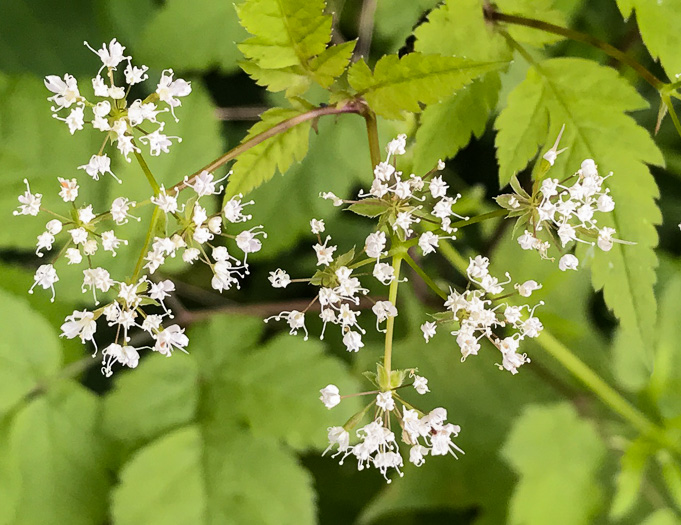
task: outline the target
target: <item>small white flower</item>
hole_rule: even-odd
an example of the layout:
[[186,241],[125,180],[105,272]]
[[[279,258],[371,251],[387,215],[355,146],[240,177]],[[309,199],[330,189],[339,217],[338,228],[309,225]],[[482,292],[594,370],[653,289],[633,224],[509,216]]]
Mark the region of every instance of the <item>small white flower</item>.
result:
[[347,351],[352,352],[358,352],[364,345],[361,338],[361,334],[357,332],[353,331],[349,331],[345,333],[343,339],[343,343],[346,347]]
[[600,249],[604,251],[609,251],[613,245],[612,235],[617,232],[612,228],[607,227],[603,227],[599,232],[597,243]]
[[65,119],[59,119],[65,121],[69,128],[69,132],[73,135],[77,130],[82,130],[84,126],[84,111],[82,106],[78,106],[73,109]]
[[79,187],[76,179],[64,179],[58,176],[58,181],[61,187],[59,195],[65,202],[74,202],[78,195]]
[[99,304],[99,303],[96,297],[95,289],[98,289],[105,293],[114,285],[114,281],[112,280],[108,271],[103,268],[100,267],[92,269],[87,269],[83,270],[84,279],[83,280],[82,291],[84,294],[89,286],[93,293],[95,304]]
[[93,155],[87,165],[78,166],[78,169],[82,169],[95,180],[99,180],[99,175],[107,173],[111,174],[118,182],[121,182],[113,173],[110,168],[111,160],[106,154],[101,155]]
[[89,49],[99,56],[103,64],[103,67],[114,68],[122,61],[126,59],[130,59],[131,57],[122,55],[125,49],[115,38],[110,41],[108,48],[106,44],[102,44],[102,48],[98,50],[93,49],[87,42],[83,42]]
[[386,149],[389,157],[393,155],[405,155],[406,139],[407,138],[406,134],[400,134],[396,138],[392,140],[387,144]]
[[217,235],[221,233],[222,229],[222,218],[219,216],[214,216],[209,219],[207,223],[208,229],[213,233]]
[[185,347],[187,346],[189,341],[187,337],[184,333],[184,329],[181,329],[176,323],[162,330],[156,334],[156,343],[153,349],[163,355],[170,356],[173,349],[178,349],[186,353]]
[[376,400],[376,405],[380,408],[386,411],[391,411],[395,409],[395,405],[394,401],[391,390],[386,392],[382,392],[378,393]]
[[386,234],[380,230],[379,232],[375,232],[368,235],[365,242],[365,251],[368,257],[378,259],[384,255],[384,251],[386,244]]
[[337,246],[333,245],[328,247],[327,244],[332,237],[328,236],[327,237],[323,244],[315,244],[313,247],[317,257],[317,266],[321,265],[326,266],[330,264],[333,260],[333,254],[336,250]]
[[343,204],[343,200],[336,196],[334,193],[330,192],[322,192],[324,193],[320,193],[320,197],[326,200],[331,200],[334,206],[342,206]]
[[259,251],[262,247],[262,242],[255,236],[259,233],[266,237],[266,234],[263,232],[255,232],[255,233],[251,230],[245,230],[236,236],[236,241],[237,245],[245,254],[252,253]]
[[82,250],[83,248],[83,253],[87,256],[91,256],[95,254],[98,248],[97,241],[94,239],[88,239],[87,241],[83,243]]
[[177,194],[173,195],[168,195],[163,185],[158,195],[151,198],[151,202],[159,207],[163,211],[166,213],[174,213],[178,211]]
[[223,209],[223,212],[225,219],[232,223],[245,222],[251,219],[252,215],[243,215],[243,209],[245,205],[253,204],[253,201],[245,203],[240,202],[243,195],[239,194],[230,199],[225,205]]
[[65,255],[68,260],[68,265],[75,264],[79,264],[82,260],[82,256],[80,251],[76,248],[68,248]]
[[389,181],[391,176],[395,173],[395,169],[390,163],[386,162],[380,162],[374,169],[375,180],[387,182]]
[[132,143],[133,138],[131,135],[127,135],[119,134],[117,140],[117,147],[127,162],[131,162],[129,155],[135,152],[139,153],[142,151]]
[[581,164],[581,172],[584,177],[593,177],[598,175],[597,166],[593,159],[585,159]]
[[118,225],[124,224],[128,222],[128,217],[136,218],[128,213],[129,208],[135,206],[137,202],[131,201],[125,197],[119,197],[114,200],[111,206],[111,213],[113,221]]
[[414,378],[413,386],[418,393],[422,395],[430,391],[427,385],[428,381],[425,377],[417,375]]
[[53,112],[61,109],[66,108],[79,101],[80,95],[76,79],[71,75],[65,74],[63,78],[53,75],[45,76],[44,83],[46,88],[56,94],[47,99],[53,102],[58,106],[51,108]]
[[177,136],[168,136],[162,133],[165,123],[161,123],[158,129],[151,133],[140,138],[140,142],[149,144],[150,150],[150,154],[153,156],[159,156],[161,152],[167,153],[169,152],[169,148],[172,144],[171,139],[175,139],[179,142],[183,142],[181,138]]
[[53,235],[55,235],[59,234],[62,230],[63,226],[60,220],[56,219],[51,219],[46,225],[46,231]]
[[122,241],[121,239],[117,238],[113,230],[110,230],[102,233],[101,238],[102,246],[105,251],[110,251],[114,257],[116,255],[116,251],[121,243],[127,244],[127,241]]
[[445,197],[447,192],[448,186],[443,180],[441,176],[437,176],[432,179],[430,183],[430,192],[433,198],[437,199],[438,198]]
[[559,261],[559,268],[561,271],[572,270],[577,270],[579,262],[578,258],[572,254],[564,254]]
[[428,342],[436,333],[436,326],[437,328],[436,322],[426,322],[420,326],[423,333],[424,339]]
[[278,269],[269,273],[269,280],[274,288],[286,288],[291,281],[290,277],[283,269]]
[[196,248],[187,248],[183,253],[182,257],[184,262],[188,263],[189,264],[193,264],[194,261],[198,259],[200,255],[200,251]]
[[314,234],[319,234],[324,232],[325,230],[325,225],[324,220],[311,219],[310,223],[311,231]]
[[29,290],[30,295],[37,284],[44,289],[50,288],[52,292],[51,302],[54,302],[55,296],[54,284],[60,280],[52,264],[46,264],[38,267],[34,276],[34,283]]
[[144,81],[149,77],[146,73],[148,67],[144,65],[140,67],[132,66],[133,65],[129,62],[124,71],[126,81],[129,85],[133,85]]
[[160,100],[166,103],[170,106],[172,114],[176,121],[179,120],[175,117],[174,108],[180,106],[182,102],[177,98],[189,95],[192,90],[190,83],[182,79],[177,79],[173,80],[174,73],[172,69],[163,70],[161,78],[157,86],[156,92],[159,96]]
[[27,189],[24,194],[18,197],[19,203],[20,201],[19,209],[14,211],[12,215],[29,215],[36,216],[40,210],[42,194],[37,193],[32,195],[29,184],[27,179],[22,180],[25,184]]
[[109,93],[108,87],[105,83],[103,78],[99,75],[98,75],[92,79],[92,84],[95,96],[102,97],[108,97]]
[[319,399],[320,399],[327,409],[331,409],[339,404],[341,400],[338,387],[332,384],[330,384],[324,388],[320,390],[321,395]]
[[533,291],[534,291],[543,287],[539,284],[533,280],[529,280],[520,285],[514,285],[520,295],[524,297],[530,297]]
[[96,216],[93,211],[92,205],[89,205],[83,208],[77,210],[77,212],[79,221],[84,224],[89,224]]
[[395,278],[394,268],[390,265],[386,263],[377,263],[374,267],[373,272],[373,276],[380,281],[383,285],[389,285]]
[[439,245],[439,237],[431,231],[427,231],[422,234],[419,238],[418,244],[422,251],[424,256],[435,252]]
[[46,250],[51,250],[56,237],[47,231],[40,234],[37,238],[36,253],[39,257],[43,257],[41,250],[45,249]]
[[94,341],[94,334],[96,330],[96,322],[94,319],[94,314],[86,310],[81,311],[74,311],[72,315],[66,317],[64,323],[61,327],[62,332],[59,336],[71,339],[79,336],[81,340],[84,343],[89,340]]
[[83,244],[87,241],[88,237],[88,231],[84,228],[80,227],[73,229],[69,230],[69,233],[72,237],[74,244],[78,245]]

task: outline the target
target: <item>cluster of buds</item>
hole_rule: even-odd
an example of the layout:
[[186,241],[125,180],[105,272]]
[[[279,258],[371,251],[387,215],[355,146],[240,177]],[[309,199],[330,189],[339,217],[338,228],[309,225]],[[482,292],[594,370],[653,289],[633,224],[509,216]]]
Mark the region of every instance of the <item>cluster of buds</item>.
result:
[[[517,306],[499,302],[499,298],[517,295],[528,298],[532,292],[542,287],[536,281],[530,280],[514,286],[515,291],[503,296],[504,286],[511,284],[510,274],[506,274],[507,281],[501,282],[489,273],[489,258],[477,256],[469,261],[467,276],[476,289],[459,292],[451,289],[445,304],[447,311],[433,316],[438,320],[424,323],[421,328],[426,342],[435,335],[438,323],[458,322],[459,328],[450,333],[455,336],[464,361],[470,355],[477,355],[481,347],[480,339],[487,338],[502,354],[502,363],[498,366],[516,375],[519,367],[530,361],[525,354],[518,353],[520,343],[524,338],[537,338],[543,329],[542,322],[533,314],[538,304],[531,308],[529,305]],[[506,331],[505,337],[498,336],[495,331]],[[514,332],[509,335],[508,330]]]
[[[95,50],[85,43],[102,61],[102,65],[91,83],[95,99],[88,99],[80,93],[77,81],[72,75],[65,74],[63,78],[53,75],[45,77],[45,85],[54,95],[48,98],[55,104],[51,109],[54,117],[67,123],[71,135],[84,128],[86,122],[85,107],[91,112],[89,123],[92,127],[105,133],[106,139],[116,143],[118,150],[130,162],[130,154],[142,151],[135,143],[133,130],[138,130],[141,135],[139,142],[148,145],[151,155],[158,156],[162,152],[168,152],[173,139],[181,141],[180,137],[168,136],[163,133],[165,123],[157,120],[158,114],[170,111],[175,119],[174,109],[182,104],[180,98],[191,94],[191,83],[181,79],[175,79],[172,69],[163,71],[155,92],[144,99],[136,99],[129,105],[126,99],[131,87],[147,80],[147,66],[133,67],[131,57],[124,55],[125,48],[114,38],[108,45],[103,44],[101,49]],[[100,154],[92,157],[87,165],[80,167],[96,180],[102,174],[108,172],[109,157]],[[114,72],[124,60],[127,64],[124,70],[124,81],[127,87],[116,85]],[[146,122],[159,126],[155,131],[148,133],[139,126]],[[61,112],[70,110],[66,117],[62,117]],[[104,69],[106,79],[101,77]]]
[[[424,464],[426,455],[441,456],[452,454],[455,458],[457,453],[465,453],[451,440],[459,435],[460,427],[446,422],[447,410],[441,407],[436,408],[425,414],[403,400],[397,392],[398,389],[411,386],[420,394],[425,394],[429,391],[427,379],[415,374],[414,370],[394,371],[388,374],[382,366],[378,365],[377,374],[368,376],[381,389],[362,394],[375,396],[374,400],[342,426],[336,426],[328,428],[328,438],[329,444],[324,454],[336,447],[333,457],[340,456],[340,465],[349,455],[357,459],[358,471],[372,466],[380,472],[389,484],[388,470],[393,469],[401,476],[404,463],[397,437],[392,429],[392,415],[401,429],[400,439],[409,449],[409,461],[418,467]],[[329,385],[320,391],[320,399],[327,408],[331,409],[340,403],[342,398],[336,385]],[[352,446],[350,433],[373,407],[373,418],[371,422],[355,431],[358,442]],[[407,376],[414,378],[411,384],[403,384]]]

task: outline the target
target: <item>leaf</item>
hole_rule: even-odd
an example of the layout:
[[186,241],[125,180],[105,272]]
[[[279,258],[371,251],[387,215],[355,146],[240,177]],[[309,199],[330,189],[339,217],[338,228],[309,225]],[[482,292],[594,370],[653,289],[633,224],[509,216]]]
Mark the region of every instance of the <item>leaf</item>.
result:
[[677,516],[672,509],[665,508],[656,511],[645,519],[645,521],[641,522],[641,525],[678,525],[678,520]]
[[37,311],[32,309],[25,300],[12,295],[4,290],[0,290],[0,329],[4,335],[0,340],[0,418],[5,414],[35,388],[40,381],[56,374],[61,364],[61,352],[57,335],[54,329]]
[[377,217],[385,213],[389,208],[389,203],[381,199],[374,198],[364,199],[360,202],[351,205],[346,209],[358,215],[368,217]]
[[[293,126],[287,130],[272,137],[255,146],[239,156],[234,164],[226,191],[225,200],[239,193],[246,194],[272,178],[277,170],[282,174],[288,170],[294,161],[300,162],[307,154],[311,124],[310,120]],[[247,136],[243,139],[243,143],[282,122],[302,114],[302,112],[293,109],[279,108],[271,108],[261,115],[261,121],[252,126]]]
[[411,53],[400,58],[396,55],[386,55],[380,58],[372,73],[362,59],[350,67],[348,75],[349,83],[377,114],[390,119],[402,119],[404,111],[417,113],[421,111],[421,104],[430,104],[439,102],[483,74],[499,69],[504,66],[506,62],[481,62],[455,57]]
[[331,36],[332,16],[324,14],[325,4],[324,0],[247,0],[236,8],[243,28],[253,35],[238,46],[248,60],[240,65],[260,85],[272,91],[286,90],[286,97],[301,95],[309,88],[311,80],[328,89],[338,75],[342,75],[354,48],[354,41],[326,48]]
[[[189,332],[189,355],[180,360],[153,355],[140,365],[141,378],[121,379],[107,404],[107,426],[122,443],[137,443],[163,431],[168,432],[140,449],[124,467],[113,497],[113,517],[118,524],[179,522],[186,523],[314,523],[314,495],[310,476],[298,463],[293,451],[325,447],[326,427],[344,422],[359,406],[356,399],[347,400],[330,412],[319,401],[319,391],[328,382],[335,382],[343,392],[355,392],[357,387],[340,362],[323,354],[322,344],[282,335],[262,344],[260,340],[265,326],[260,318],[215,316],[209,323],[195,324]],[[125,412],[124,401],[133,402],[140,398],[139,406]],[[188,362],[193,361],[187,378],[180,377]],[[262,493],[268,494],[268,505],[262,505]],[[165,394],[176,381],[172,394]],[[159,392],[156,400],[145,400]],[[111,406],[117,409],[112,418]]]
[[[499,0],[496,4],[499,10],[505,14],[523,16],[561,26],[567,26],[566,18],[563,12],[554,6],[557,2],[554,0]],[[564,37],[552,33],[518,25],[508,24],[505,27],[511,37],[520,42],[527,43],[536,46],[541,46],[554,43],[563,39]]]
[[200,375],[195,360],[180,354],[171,359],[154,354],[143,360],[133,373],[124,373],[116,377],[114,389],[103,399],[103,431],[110,437],[131,447],[138,446],[169,430],[188,423],[195,417],[198,405],[198,391],[196,387]]
[[139,44],[135,49],[134,62],[139,61],[159,70],[170,67],[186,70],[206,70],[217,67],[224,73],[230,73],[238,70],[237,60],[241,57],[234,41],[239,41],[246,37],[246,33],[239,24],[236,10],[233,2],[216,2],[209,0],[171,0],[149,18],[142,32]]
[[615,172],[605,183],[616,203],[615,211],[599,220],[599,226],[615,227],[618,237],[638,244],[634,246],[615,245],[607,254],[597,249],[592,264],[592,279],[595,290],[603,289],[606,303],[634,339],[633,344],[640,366],[649,366],[652,351],[647,343],[651,337],[651,328],[655,325],[656,305],[653,289],[657,259],[653,249],[658,242],[654,226],[662,220],[654,199],[660,194],[646,163],[662,165],[662,157],[647,131],[638,125],[626,112],[648,106],[646,102],[612,70],[582,59],[550,59],[529,70],[528,77],[509,94],[507,106],[497,119],[495,126],[499,131],[496,140],[501,186],[505,185],[515,172],[524,168],[540,146],[554,141],[562,124],[567,125],[560,145],[569,149],[559,156],[550,173],[551,177],[561,179],[574,173],[584,158],[594,158],[602,173]]
[[662,471],[662,477],[666,487],[668,494],[673,502],[676,509],[681,509],[681,467],[677,461],[668,452],[663,450],[657,454],[657,461]]
[[[315,524],[312,479],[291,454],[283,450],[272,440],[257,439],[242,430],[225,428],[224,438],[218,442],[203,435],[199,426],[193,425],[178,430],[158,440],[140,451],[122,471],[120,484],[113,493],[113,517],[118,525],[145,523],[149,525],[172,523],[206,524],[211,523],[237,524],[244,523],[283,524]],[[267,494],[267,504],[263,505],[262,494]]]
[[77,525],[97,525],[106,520],[106,496],[109,484],[107,468],[106,444],[97,433],[98,398],[73,382],[50,390],[49,394],[33,400],[17,414],[11,424],[9,448],[3,450],[21,473],[20,492],[16,513],[12,523],[32,524],[65,523]]
[[549,406],[529,406],[516,422],[502,450],[502,454],[520,477],[510,505],[508,523],[530,525],[547,523],[573,525],[592,523],[592,518],[602,502],[598,471],[607,449],[591,424],[579,418],[573,407],[568,402]]
[[629,18],[635,9],[636,20],[641,37],[652,57],[659,60],[670,79],[675,79],[676,74],[681,70],[681,59],[678,50],[681,45],[681,35],[678,29],[681,24],[681,3],[677,0],[666,0],[662,2],[654,2],[643,0],[617,0],[617,4],[624,19]]
[[678,315],[681,310],[681,275],[676,275],[664,286],[660,304],[658,322],[656,333],[657,337],[655,349],[655,365],[646,390],[651,398],[657,403],[660,412],[665,419],[672,419],[681,415],[681,398],[679,390],[681,383],[681,349],[678,344],[681,339],[681,325],[678,321]]
[[631,511],[637,502],[643,480],[645,473],[645,468],[650,457],[654,450],[646,441],[639,439],[630,444],[625,451],[620,462],[620,469],[617,475],[616,482],[616,491],[610,508],[609,517],[614,520],[618,521],[627,516]]

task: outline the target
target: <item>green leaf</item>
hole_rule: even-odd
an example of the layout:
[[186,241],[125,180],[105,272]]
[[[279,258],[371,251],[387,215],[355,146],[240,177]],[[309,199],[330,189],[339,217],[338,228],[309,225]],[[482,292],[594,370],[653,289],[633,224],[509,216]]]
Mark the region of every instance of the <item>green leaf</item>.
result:
[[0,340],[0,418],[36,387],[40,381],[57,373],[61,364],[61,351],[56,331],[37,311],[32,309],[25,300],[12,295],[4,290],[0,290],[0,329],[4,335]]
[[364,217],[377,217],[385,213],[390,207],[389,203],[381,199],[373,198],[364,199],[360,202],[348,206],[347,210]]
[[188,423],[195,417],[198,405],[198,393],[196,385],[200,376],[195,360],[179,354],[170,359],[155,353],[144,359],[133,373],[124,373],[116,376],[115,387],[103,400],[103,430],[107,435],[128,447],[135,447],[156,437],[168,430]]
[[627,516],[631,511],[637,502],[644,476],[647,463],[654,450],[646,441],[639,439],[630,444],[625,451],[620,462],[620,469],[617,475],[616,482],[616,491],[610,508],[609,517],[614,520],[618,521]]
[[681,324],[678,319],[678,315],[681,310],[681,275],[676,275],[664,286],[660,304],[658,322],[656,333],[657,339],[655,350],[655,364],[647,390],[651,398],[656,402],[661,413],[666,419],[672,419],[681,415],[681,396],[679,390],[681,383],[681,348],[679,344],[681,337]]
[[670,78],[674,80],[676,75],[681,69],[681,57],[678,51],[681,46],[681,34],[679,30],[681,23],[681,2],[677,0],[667,0],[663,2],[642,0],[617,0],[617,4],[624,19],[629,18],[635,9],[636,21],[641,37],[652,57],[659,60]]
[[[277,170],[283,175],[295,161],[300,162],[307,154],[311,124],[310,120],[291,127],[287,130],[272,137],[255,146],[239,156],[234,164],[226,191],[226,200],[239,193],[246,194],[272,178]],[[299,110],[281,108],[271,108],[261,115],[261,121],[252,126],[242,143],[268,130],[282,122],[302,114]]]
[[260,85],[276,92],[286,89],[286,97],[300,95],[306,91],[313,80],[326,89],[342,74],[352,54],[354,43],[350,42],[326,48],[331,36],[332,16],[324,14],[325,4],[323,0],[247,0],[236,8],[243,27],[254,36],[241,43],[238,47],[248,60],[240,65]]
[[[223,426],[224,432],[222,439],[215,441],[215,436],[207,437],[198,425],[192,425],[168,434],[140,451],[121,472],[121,482],[114,492],[112,510],[115,522],[120,525],[183,523],[202,524],[216,523],[233,524],[250,523],[273,524],[315,524],[314,495],[311,476],[301,468],[292,454],[284,450],[273,441],[255,438],[245,432]],[[267,504],[263,504],[263,494],[266,494]]]
[[668,493],[676,508],[677,509],[681,509],[681,467],[677,461],[666,451],[660,451],[657,455],[657,461],[662,471],[662,477]]
[[655,325],[656,305],[653,289],[657,259],[653,249],[658,244],[655,226],[661,219],[655,200],[660,193],[646,164],[663,164],[662,155],[646,130],[638,125],[626,112],[646,107],[645,100],[613,70],[583,59],[551,59],[531,68],[526,79],[509,94],[507,106],[497,119],[495,126],[499,131],[496,140],[501,186],[505,185],[514,173],[524,168],[541,146],[554,141],[562,125],[566,126],[560,145],[568,148],[557,160],[550,172],[551,177],[561,179],[574,173],[584,158],[594,158],[602,173],[615,172],[605,183],[616,203],[615,211],[599,219],[599,226],[615,227],[618,238],[637,243],[636,247],[616,244],[610,252],[595,251],[592,267],[592,279],[595,290],[603,289],[606,303],[634,339],[635,351],[641,366],[649,366],[651,350],[649,342],[651,327]]
[[[499,10],[505,14],[523,16],[561,26],[567,26],[566,17],[562,11],[553,7],[557,2],[554,0],[500,0],[495,3]],[[561,40],[565,37],[544,31],[512,24],[508,24],[504,26],[513,39],[518,41],[536,46],[542,46],[546,44],[551,44]]]
[[674,511],[668,508],[658,510],[646,518],[645,521],[641,522],[641,525],[678,525],[678,518]]
[[[170,430],[139,450],[123,468],[113,499],[113,516],[118,524],[139,523],[314,523],[314,496],[310,475],[299,466],[293,450],[319,449],[325,446],[327,427],[344,422],[359,406],[357,399],[347,400],[330,412],[319,401],[319,391],[328,381],[338,385],[342,392],[356,392],[357,386],[339,360],[323,355],[322,344],[285,335],[259,343],[265,326],[260,318],[215,316],[210,322],[194,325],[189,333],[189,355],[180,360],[151,356],[135,372],[141,372],[144,377],[119,380],[115,391],[107,396],[106,427],[121,441],[132,444]],[[139,406],[124,411],[125,401],[134,404],[137,399]],[[262,493],[268,494],[268,505],[262,505]],[[187,372],[187,361],[193,361]],[[184,369],[188,377],[180,377]]]
[[49,394],[35,399],[17,414],[11,424],[9,449],[3,449],[2,454],[7,454],[21,474],[20,493],[16,513],[12,522],[30,525],[67,523],[77,525],[97,525],[106,520],[106,499],[109,483],[107,468],[106,444],[98,434],[98,400],[96,396],[73,382],[50,390]]
[[441,101],[476,78],[505,66],[506,62],[480,62],[457,57],[411,53],[400,58],[396,55],[387,55],[382,57],[371,72],[365,62],[361,60],[352,65],[348,74],[349,83],[377,114],[390,119],[402,119],[404,111],[416,113],[421,111],[421,104],[433,104]]
[[598,472],[607,450],[591,423],[581,420],[571,404],[562,403],[549,406],[533,406],[526,408],[522,416],[516,422],[502,450],[502,454],[520,477],[510,505],[508,523],[528,525],[547,523],[573,525],[592,523],[592,519],[602,502],[602,497]]
[[241,57],[234,41],[239,41],[246,37],[246,32],[241,28],[233,2],[216,2],[209,0],[173,0],[166,3],[147,22],[143,30],[140,41],[135,50],[134,61],[143,63],[158,70],[170,67],[186,70],[206,70],[218,67],[223,73],[230,73],[238,70],[237,60]]

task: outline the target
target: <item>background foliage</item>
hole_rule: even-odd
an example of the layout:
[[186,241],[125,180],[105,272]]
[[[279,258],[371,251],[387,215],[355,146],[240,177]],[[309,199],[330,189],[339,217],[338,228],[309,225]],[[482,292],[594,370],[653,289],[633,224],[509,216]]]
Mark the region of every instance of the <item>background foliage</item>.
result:
[[[363,120],[351,114],[300,125],[238,157],[228,193],[244,192],[257,203],[249,210],[270,235],[244,288],[221,296],[210,291],[205,273],[177,273],[179,321],[190,327],[190,355],[146,356],[138,368],[105,381],[78,345],[57,338],[63,317],[82,305],[77,272],[62,271],[57,303],[26,294],[38,261],[31,251],[42,224],[16,219],[0,231],[0,524],[395,523],[556,524],[607,523],[662,525],[680,522],[681,474],[679,459],[633,431],[557,363],[543,345],[531,347],[532,362],[517,376],[499,373],[490,354],[461,363],[450,338],[438,337],[425,348],[418,326],[438,302],[417,286],[401,299],[395,355],[399,366],[417,365],[430,382],[433,405],[448,407],[451,420],[462,426],[463,459],[430,462],[387,487],[380,476],[321,457],[328,426],[344,421],[358,407],[348,399],[330,413],[317,400],[317,391],[331,381],[344,392],[364,390],[361,373],[381,355],[378,337],[351,361],[337,339],[303,342],[267,328],[260,319],[307,297],[303,286],[298,297],[268,287],[267,272],[279,266],[304,272],[314,269],[308,220],[323,217],[338,243],[352,245],[368,233],[370,225],[319,200],[320,190],[348,196],[372,177]],[[445,176],[471,215],[490,210],[489,199],[517,173],[527,183],[532,159],[567,125],[562,145],[570,147],[553,169],[559,179],[587,156],[615,175],[608,181],[616,203],[614,225],[623,238],[638,242],[597,256],[584,252],[590,270],[566,275],[533,254],[520,252],[504,222],[471,229],[455,244],[463,254],[487,253],[500,271],[542,282],[543,321],[549,332],[681,443],[681,350],[678,318],[681,290],[677,223],[681,222],[681,140],[668,118],[653,138],[660,96],[629,69],[590,47],[527,27],[507,26],[516,48],[485,20],[479,0],[334,0],[325,9],[322,0],[250,0],[233,3],[214,0],[111,0],[62,2],[9,0],[3,4],[0,31],[0,208],[8,216],[27,177],[45,198],[55,194],[55,176],[72,177],[100,144],[84,131],[72,138],[51,118],[42,76],[69,72],[87,83],[97,67],[95,57],[81,45],[118,38],[154,76],[168,66],[192,81],[194,91],[179,110],[181,121],[167,132],[184,137],[170,155],[149,162],[160,183],[175,183],[248,137],[320,103],[334,103],[323,90],[334,82],[365,38],[359,19],[374,7],[371,52],[352,65],[333,96],[359,91],[378,115],[382,142],[402,131],[414,138],[407,159],[417,174],[431,168],[438,158],[450,159]],[[624,50],[659,77],[677,80],[681,3],[673,1],[498,0],[498,10],[585,31]],[[132,197],[143,198],[149,193],[137,168],[120,161],[116,167]],[[107,180],[89,198],[95,205],[109,203],[118,189]],[[133,237],[117,262],[131,266],[142,240]],[[455,270],[435,258],[426,267],[451,281]]]

